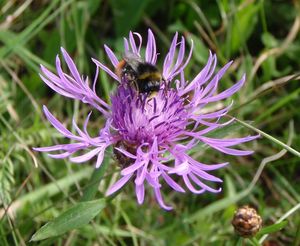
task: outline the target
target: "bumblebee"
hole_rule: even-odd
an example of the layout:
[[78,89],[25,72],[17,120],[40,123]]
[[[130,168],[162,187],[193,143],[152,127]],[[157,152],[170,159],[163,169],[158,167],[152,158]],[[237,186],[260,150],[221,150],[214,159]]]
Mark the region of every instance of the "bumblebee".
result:
[[164,80],[162,76],[157,67],[150,63],[143,61],[140,57],[132,53],[128,53],[123,56],[123,60],[118,64],[116,69],[116,73],[122,81],[126,81],[129,85],[133,85],[136,90],[140,93],[144,93],[151,94],[160,90],[160,85]]

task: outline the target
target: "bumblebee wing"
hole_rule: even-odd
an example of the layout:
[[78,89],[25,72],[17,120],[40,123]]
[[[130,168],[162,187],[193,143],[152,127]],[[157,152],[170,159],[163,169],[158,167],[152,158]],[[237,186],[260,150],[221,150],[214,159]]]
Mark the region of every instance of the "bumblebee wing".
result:
[[123,56],[123,58],[128,65],[135,71],[137,71],[138,66],[139,64],[144,62],[142,58],[136,54],[131,52],[126,52]]

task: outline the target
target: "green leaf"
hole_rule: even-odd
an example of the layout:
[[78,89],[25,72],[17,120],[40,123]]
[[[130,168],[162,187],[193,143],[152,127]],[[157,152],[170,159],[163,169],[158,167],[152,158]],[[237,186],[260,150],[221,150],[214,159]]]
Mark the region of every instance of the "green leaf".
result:
[[145,1],[135,0],[130,1],[124,0],[111,0],[110,3],[113,11],[115,24],[116,26],[116,31],[118,36],[122,36],[127,35],[129,31],[134,29],[141,19],[146,8],[151,1],[152,0],[143,0]]
[[280,98],[275,102],[268,108],[263,112],[256,118],[256,123],[258,122],[262,122],[262,120],[264,120],[270,117],[272,117],[272,113],[273,113],[278,110],[280,110],[286,106],[286,104],[291,103],[292,103],[292,101],[298,102],[296,101],[299,100],[300,88],[298,88],[298,89],[292,92],[285,96]]
[[263,33],[261,37],[262,41],[265,46],[265,47],[270,49],[273,48],[277,48],[275,47],[279,46],[279,42],[278,41],[271,33],[266,32],[264,33]]
[[87,1],[88,7],[88,9],[91,16],[96,13],[96,12],[100,5],[101,1],[102,0],[89,0]]
[[106,199],[99,199],[87,202],[81,202],[75,205],[57,217],[53,220],[49,222],[39,229],[32,237],[30,241],[37,241],[52,237],[58,236],[63,234],[68,231],[79,228],[89,223],[106,205]]
[[256,24],[257,23],[259,6],[255,4],[250,4],[246,7],[240,9],[237,13],[234,20],[230,41],[231,45],[231,52],[234,53],[240,49],[245,43],[248,39],[253,31]]
[[282,229],[287,225],[288,221],[284,220],[286,221],[283,221],[279,223],[274,224],[263,228],[259,231],[256,237],[258,237],[262,236],[266,234],[274,233],[281,230]]
[[191,38],[194,42],[194,50],[193,57],[194,57],[196,61],[200,62],[202,64],[206,64],[208,56],[209,55],[208,50],[206,46],[200,38],[196,35],[191,34],[190,36]]

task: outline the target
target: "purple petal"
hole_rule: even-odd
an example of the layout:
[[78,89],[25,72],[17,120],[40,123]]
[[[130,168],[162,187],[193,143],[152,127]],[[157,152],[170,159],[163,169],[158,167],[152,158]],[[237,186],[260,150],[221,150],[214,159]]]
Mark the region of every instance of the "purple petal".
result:
[[107,196],[109,196],[124,186],[129,179],[131,178],[132,174],[124,176],[120,179],[107,190],[106,195]]
[[85,162],[91,159],[101,151],[101,148],[96,148],[84,154],[79,156],[69,158],[71,159],[69,160],[76,163],[80,163]]
[[146,175],[146,179],[149,184],[154,188],[159,188],[162,186],[157,182],[156,181],[157,177],[153,177],[151,174],[147,173]]
[[199,102],[206,102],[205,98],[206,99],[207,98],[215,92],[217,88],[219,80],[219,76],[217,74],[205,88],[203,91],[201,89],[201,93],[197,93],[196,91],[194,98],[195,98],[195,104],[198,105],[201,103]]
[[124,40],[124,49],[125,53],[129,52],[129,44],[127,39],[126,38],[122,39]]
[[220,117],[226,115],[230,108],[232,107],[233,101],[232,101],[229,106],[226,107],[220,110],[214,112],[203,114],[195,115],[198,117],[202,119],[210,119]]
[[163,76],[165,79],[169,77],[172,64],[172,63],[174,56],[176,48],[178,36],[178,35],[177,31],[176,34],[175,34],[171,44],[170,47],[169,51],[165,58],[163,66]]
[[[196,132],[186,132],[186,135],[193,136],[197,135],[200,136],[201,136],[210,132],[219,127],[221,126],[217,124],[214,124],[200,131]],[[196,126],[194,128],[198,127],[198,124],[196,124]]]
[[134,39],[133,34],[134,33],[130,32],[129,37],[130,46],[131,46],[133,53],[138,54],[138,50]]
[[81,140],[81,138],[77,137],[74,135],[61,124],[49,111],[45,105],[43,105],[43,110],[45,115],[48,120],[60,133],[69,138],[77,140]]
[[199,162],[188,156],[187,158],[188,158],[189,163],[191,163],[191,165],[195,166],[200,169],[206,171],[214,170],[222,168],[230,163],[227,162],[218,164],[204,164]]
[[162,176],[169,186],[173,188],[175,190],[179,192],[185,193],[184,192],[186,191],[178,184],[168,175],[164,172],[162,172]]
[[126,156],[133,159],[136,159],[137,157],[129,152],[120,148],[116,147],[114,148]]
[[[184,64],[182,65],[181,65],[183,60],[185,44],[184,38],[182,36],[182,42],[178,56],[177,61],[173,70],[169,78],[165,78],[168,79],[172,79],[176,76],[181,73],[188,64],[191,58],[193,50],[193,41],[191,41],[191,46],[189,54]],[[181,47],[183,47],[182,49],[181,51]]]
[[146,47],[145,56],[145,61],[150,63],[155,65],[157,57],[156,50],[156,42],[153,34],[151,30],[149,28],[148,31],[148,39]]
[[234,85],[230,88],[215,96],[209,97],[211,98],[206,98],[205,101],[206,103],[211,102],[222,100],[229,97],[239,90],[243,85],[245,81],[245,75],[243,75],[242,79],[239,81]]
[[168,173],[170,174],[174,174],[183,175],[189,172],[189,165],[187,161],[184,162],[177,166],[171,169]]
[[74,117],[73,116],[72,123],[72,124],[77,133],[83,138],[86,139],[86,135],[78,126],[76,122]]
[[150,160],[144,161],[140,161],[136,160],[134,164],[129,166],[129,167],[126,168],[121,171],[121,175],[125,176],[126,175],[132,174],[133,173],[139,168],[144,165],[147,165],[149,161]]
[[185,184],[190,191],[196,194],[201,194],[205,192],[207,190],[203,189],[197,190],[191,183],[188,177],[186,176],[188,175],[183,175],[183,179],[185,183]]
[[41,147],[34,147],[33,150],[41,152],[51,152],[53,151],[62,150],[62,145],[53,145],[55,146]]
[[150,153],[153,155],[157,156],[158,154],[158,150],[157,137],[154,137],[153,143],[151,147]]
[[252,151],[240,150],[234,149],[223,147],[219,147],[211,145],[211,147],[212,147],[224,153],[231,155],[240,156],[250,155],[254,152]]
[[104,153],[106,148],[102,148],[98,155],[95,167],[98,168],[100,167],[103,161],[104,157]]
[[242,138],[222,139],[218,139],[206,137],[201,137],[201,140],[208,144],[212,145],[216,145],[224,147],[227,147],[243,143],[251,141],[258,138],[259,136],[260,135],[257,135],[253,136],[249,136]]
[[210,55],[206,65],[205,66],[200,72],[187,86],[181,93],[180,91],[180,96],[181,96],[192,90],[197,86],[200,86],[206,82],[210,77],[209,74],[208,76],[210,70],[212,75],[213,70],[211,67],[212,63],[217,60],[216,56],[211,54],[211,52],[210,51]]
[[115,80],[120,82],[120,78],[113,72],[107,67],[101,63],[97,60],[93,58],[92,57],[92,61],[103,70],[107,73],[114,79],[115,79]]
[[64,58],[66,62],[71,73],[75,79],[76,81],[80,82],[82,81],[79,73],[76,67],[76,66],[73,61],[69,55],[63,47],[61,47],[61,50]]
[[60,82],[60,86],[64,88],[72,89],[72,90],[76,91],[77,87],[73,86],[76,85],[78,86],[78,82],[74,80],[71,81],[74,82],[74,85],[71,83],[66,75],[63,71],[61,66],[61,62],[59,57],[57,54],[56,59],[56,69],[59,76],[61,80]]
[[145,165],[145,166],[137,171],[135,182],[136,185],[140,185],[143,184],[146,177],[147,171],[147,165]]
[[197,174],[197,175],[203,179],[214,182],[224,182],[219,178],[209,174],[202,170],[194,167],[193,166],[189,167],[192,169],[193,173]]
[[140,184],[142,185],[136,185],[135,188],[136,195],[138,203],[141,204],[142,204],[144,200],[145,190],[144,184]]
[[222,190],[221,188],[217,189],[212,188],[205,184],[200,180],[192,173],[189,174],[189,175],[194,182],[201,187],[206,190],[213,193],[218,193]]
[[74,95],[71,94],[60,88],[50,81],[44,77],[41,74],[39,75],[42,80],[53,90],[62,95],[70,98],[75,98]]
[[51,146],[47,147],[33,148],[35,151],[46,152],[50,152],[60,150],[72,151],[75,150],[75,151],[86,147],[90,144],[83,142],[78,142],[80,143],[63,144]]
[[90,112],[89,113],[85,120],[83,128],[84,131],[86,136],[90,136],[89,135],[87,131],[87,128],[90,117],[92,113],[92,111]]
[[46,75],[47,79],[48,78],[57,85],[59,85],[61,81],[61,80],[58,76],[53,73],[45,67],[42,65],[40,65],[40,68],[43,74]]
[[162,208],[166,210],[171,210],[174,209],[170,206],[168,206],[165,204],[161,195],[160,189],[159,188],[155,188],[154,190],[156,198],[157,201]]
[[106,45],[104,45],[105,50],[108,57],[115,68],[116,68],[119,63],[118,59],[117,58],[111,49]]
[[139,40],[138,51],[137,49],[138,52],[136,53],[140,54],[140,52],[142,44],[142,37],[139,33],[135,32],[133,34],[137,36]]
[[54,159],[60,159],[68,157],[74,153],[70,152],[64,152],[66,153],[56,154],[48,154],[48,156]]

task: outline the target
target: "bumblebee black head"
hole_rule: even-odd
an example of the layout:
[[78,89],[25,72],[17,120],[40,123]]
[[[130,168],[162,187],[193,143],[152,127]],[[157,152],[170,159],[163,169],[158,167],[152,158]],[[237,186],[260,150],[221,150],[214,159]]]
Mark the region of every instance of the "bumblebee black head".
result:
[[126,64],[122,69],[122,76],[121,74],[122,80],[124,80],[128,83],[130,84],[131,83],[136,81],[138,75],[137,74],[135,70],[128,64]]

